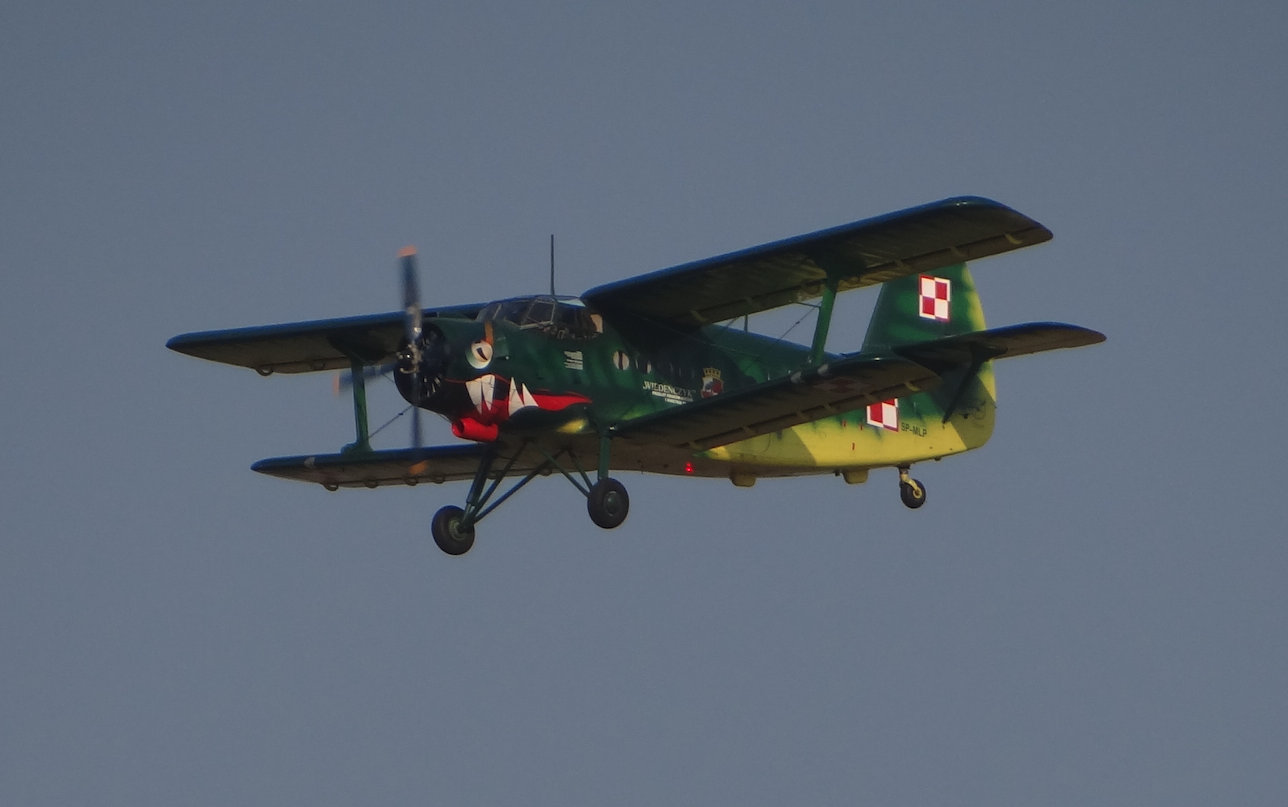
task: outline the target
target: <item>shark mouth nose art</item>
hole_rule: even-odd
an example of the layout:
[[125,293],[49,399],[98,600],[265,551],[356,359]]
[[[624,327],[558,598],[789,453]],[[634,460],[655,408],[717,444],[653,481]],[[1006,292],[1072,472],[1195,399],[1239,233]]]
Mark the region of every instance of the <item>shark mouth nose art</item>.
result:
[[557,412],[579,403],[590,403],[590,398],[573,393],[554,394],[543,391],[533,392],[525,383],[493,374],[486,374],[477,378],[466,381],[465,386],[474,410],[468,416],[481,422],[497,423],[504,422],[526,408],[550,412]]

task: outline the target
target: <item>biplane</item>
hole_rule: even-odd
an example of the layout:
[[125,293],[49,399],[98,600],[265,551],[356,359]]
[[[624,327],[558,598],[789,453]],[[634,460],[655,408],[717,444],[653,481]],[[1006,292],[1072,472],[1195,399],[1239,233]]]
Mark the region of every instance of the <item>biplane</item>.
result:
[[[187,355],[253,369],[261,375],[347,371],[357,437],[336,453],[269,458],[251,466],[266,475],[320,484],[328,490],[469,481],[463,506],[444,505],[431,520],[432,539],[448,555],[462,555],[474,545],[476,525],[536,477],[562,475],[585,497],[590,518],[599,528],[616,528],[627,518],[630,497],[614,470],[728,479],[747,488],[760,479],[830,473],[852,484],[864,482],[873,468],[897,468],[901,499],[909,509],[923,506],[927,489],[909,474],[911,466],[984,446],[995,426],[994,360],[1102,342],[1102,333],[1069,324],[1038,322],[988,329],[967,262],[1049,241],[1053,235],[1041,224],[999,203],[979,197],[953,198],[603,285],[574,297],[541,294],[477,304],[421,308],[414,249],[401,252],[403,309],[391,313],[179,335],[166,346]],[[370,445],[365,381],[387,371],[410,408],[412,437],[408,448],[378,451]],[[825,349],[837,293],[879,284],[881,290],[859,351],[835,354]],[[748,331],[747,316],[794,303],[818,309],[809,346]],[[459,444],[422,446],[420,414],[424,409],[448,419]]]

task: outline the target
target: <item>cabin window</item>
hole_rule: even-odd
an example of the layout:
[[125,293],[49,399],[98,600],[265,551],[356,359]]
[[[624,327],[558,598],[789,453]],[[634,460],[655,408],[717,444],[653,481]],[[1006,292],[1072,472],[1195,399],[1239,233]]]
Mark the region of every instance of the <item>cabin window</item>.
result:
[[524,329],[531,327],[546,329],[553,326],[554,310],[554,300],[539,298],[533,301],[521,325]]
[[491,303],[483,308],[476,317],[480,321],[506,321],[521,326],[531,303],[531,300],[511,300]]
[[589,339],[595,337],[601,329],[592,316],[584,307],[559,303],[556,310],[555,323],[555,338],[570,339]]
[[476,317],[481,321],[507,321],[524,330],[536,330],[557,339],[569,339],[578,340],[594,338],[603,328],[584,307],[559,301],[551,297],[532,298],[494,302],[484,307]]

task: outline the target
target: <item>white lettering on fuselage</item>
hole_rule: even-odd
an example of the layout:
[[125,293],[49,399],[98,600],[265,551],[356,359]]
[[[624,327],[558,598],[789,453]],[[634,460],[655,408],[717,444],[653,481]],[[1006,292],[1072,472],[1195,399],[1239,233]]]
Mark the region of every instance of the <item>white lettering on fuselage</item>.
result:
[[688,403],[694,401],[694,391],[675,387],[671,385],[652,381],[643,381],[643,388],[649,391],[653,396],[661,398],[669,403],[675,404]]

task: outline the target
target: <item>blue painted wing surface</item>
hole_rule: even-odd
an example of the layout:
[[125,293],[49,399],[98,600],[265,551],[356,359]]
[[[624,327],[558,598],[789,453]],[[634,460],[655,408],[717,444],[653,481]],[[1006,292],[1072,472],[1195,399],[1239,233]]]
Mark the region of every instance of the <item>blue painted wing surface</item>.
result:
[[581,298],[610,318],[655,320],[682,328],[721,321],[820,296],[829,269],[840,277],[839,290],[849,290],[1014,250],[1051,240],[1051,232],[1037,222],[998,202],[978,197],[961,197],[944,200],[596,287]]

